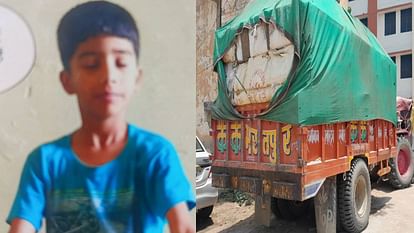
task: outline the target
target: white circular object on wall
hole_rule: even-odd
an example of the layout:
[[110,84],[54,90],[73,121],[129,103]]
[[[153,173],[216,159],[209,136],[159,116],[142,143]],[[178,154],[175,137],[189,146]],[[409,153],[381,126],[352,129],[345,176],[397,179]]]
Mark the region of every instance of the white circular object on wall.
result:
[[0,5],[0,93],[7,91],[16,85],[28,75],[33,66],[35,59],[35,42],[31,31],[27,23],[16,13],[8,8]]

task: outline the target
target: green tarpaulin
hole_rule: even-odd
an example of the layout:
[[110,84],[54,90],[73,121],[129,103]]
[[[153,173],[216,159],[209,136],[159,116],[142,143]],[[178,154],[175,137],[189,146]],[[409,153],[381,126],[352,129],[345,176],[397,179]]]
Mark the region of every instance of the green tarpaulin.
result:
[[219,73],[218,90],[218,96],[212,107],[212,117],[216,119],[223,119],[232,120],[245,118],[236,111],[229,98],[226,83],[226,74],[222,57],[243,27],[251,28],[262,20],[266,22],[272,22],[290,38],[294,43],[297,60],[297,67],[290,74],[287,81],[276,92],[272,98],[269,110],[257,116],[257,118],[300,125],[311,125],[332,123],[356,120],[384,119],[396,124],[396,68],[394,63],[383,49],[373,34],[358,20],[345,10],[335,0],[255,0],[248,4],[242,13],[234,18],[216,31],[214,55],[215,69]]

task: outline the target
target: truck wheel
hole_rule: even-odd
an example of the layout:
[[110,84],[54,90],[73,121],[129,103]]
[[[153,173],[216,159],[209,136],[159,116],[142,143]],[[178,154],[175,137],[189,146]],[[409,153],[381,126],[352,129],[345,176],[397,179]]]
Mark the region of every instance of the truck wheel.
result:
[[307,212],[311,203],[310,200],[306,200],[302,202],[300,201],[296,201],[281,199],[273,198],[272,201],[272,211],[276,216],[276,217],[280,219],[291,220],[295,220],[305,215]]
[[211,214],[213,210],[213,207],[215,206],[209,206],[198,210],[197,213],[197,217],[204,218],[208,218]]
[[411,147],[409,142],[406,138],[400,137],[398,140],[398,144],[397,149],[398,153],[396,157],[389,159],[389,163],[391,167],[391,172],[389,176],[389,181],[391,185],[395,188],[405,188],[409,186],[413,177],[414,169],[414,159],[413,154],[411,151]]
[[274,197],[272,197],[271,202],[271,209],[273,214],[279,219],[283,219],[283,217],[280,210],[278,206],[278,199]]
[[350,171],[342,175],[338,175],[338,208],[340,224],[345,231],[352,233],[362,232],[367,227],[368,223],[371,206],[371,188],[368,167],[362,159],[356,159],[352,162]]

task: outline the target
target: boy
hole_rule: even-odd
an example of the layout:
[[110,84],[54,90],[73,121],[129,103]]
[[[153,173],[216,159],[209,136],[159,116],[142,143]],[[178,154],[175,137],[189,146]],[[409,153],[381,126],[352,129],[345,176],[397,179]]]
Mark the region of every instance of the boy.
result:
[[24,167],[18,191],[7,221],[11,225],[10,232],[34,232],[40,230],[42,218],[46,218],[46,232],[161,232],[167,218],[171,232],[196,232],[190,221],[188,210],[195,206],[194,196],[191,186],[184,174],[176,153],[171,144],[161,137],[128,124],[125,119],[127,105],[141,77],[141,71],[138,66],[139,48],[139,32],[131,15],[124,9],[114,4],[102,0],[79,5],[71,10],[61,19],[58,29],[58,43],[64,69],[60,74],[60,80],[66,92],[77,96],[82,122],[81,127],[74,132],[37,148],[29,156]]

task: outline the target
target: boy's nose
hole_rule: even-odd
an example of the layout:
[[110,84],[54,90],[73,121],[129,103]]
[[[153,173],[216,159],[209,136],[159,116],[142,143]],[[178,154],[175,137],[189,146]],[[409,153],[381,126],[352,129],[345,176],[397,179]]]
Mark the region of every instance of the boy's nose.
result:
[[103,82],[108,83],[116,83],[117,81],[117,77],[116,68],[112,65],[107,63],[106,65],[105,63],[102,73],[102,78]]

